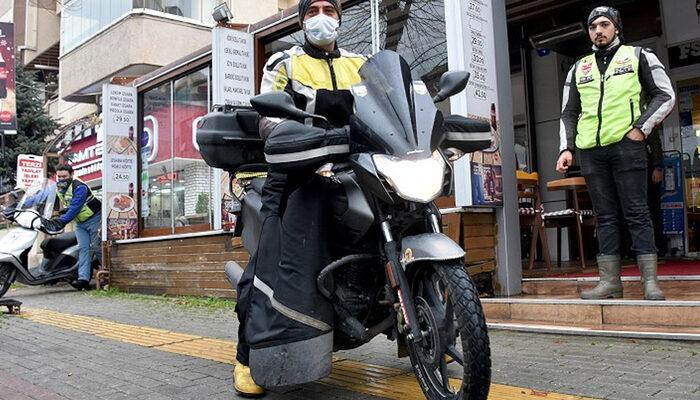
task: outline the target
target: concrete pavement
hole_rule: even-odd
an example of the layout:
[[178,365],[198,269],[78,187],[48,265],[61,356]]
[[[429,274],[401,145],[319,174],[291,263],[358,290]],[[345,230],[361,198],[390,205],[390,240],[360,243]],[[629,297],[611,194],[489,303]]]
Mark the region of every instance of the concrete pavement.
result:
[[[76,399],[166,399],[235,398],[231,385],[231,364],[167,352],[44,324],[25,318],[3,316],[0,322],[0,399],[62,398]],[[534,389],[533,394],[551,391],[588,397],[618,399],[700,399],[700,346],[696,343],[631,340],[529,334],[493,331],[491,335],[493,367],[493,382]],[[88,316],[117,323],[157,328],[179,333],[235,341],[236,323],[233,311],[206,311],[176,307],[160,303],[89,295],[75,292],[67,286],[17,288],[5,296],[24,301],[23,307],[41,310],[52,310],[63,314]],[[408,360],[395,358],[395,345],[379,337],[363,348],[336,354],[349,360],[410,372]],[[361,399],[378,398],[364,392],[330,385],[312,384],[271,393],[269,399]]]

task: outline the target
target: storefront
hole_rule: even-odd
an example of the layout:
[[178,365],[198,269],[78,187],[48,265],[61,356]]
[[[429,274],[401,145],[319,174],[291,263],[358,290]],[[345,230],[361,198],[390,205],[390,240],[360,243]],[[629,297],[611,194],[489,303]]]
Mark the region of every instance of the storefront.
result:
[[[176,294],[231,295],[223,275],[223,263],[231,258],[244,263],[248,255],[227,230],[231,225],[230,215],[222,210],[230,195],[227,191],[228,180],[224,173],[208,167],[199,155],[194,134],[197,121],[212,108],[212,55],[210,47],[136,80],[133,84],[138,92],[139,124],[137,137],[139,162],[139,221],[137,238],[112,241],[107,253],[113,285],[129,290]],[[448,37],[445,20],[445,3],[423,0],[409,4],[398,0],[373,10],[374,1],[345,1],[339,46],[357,53],[368,54],[381,48],[399,51],[410,65],[414,79],[423,79],[432,94],[436,94],[439,78],[448,68]],[[483,273],[486,290],[518,293],[519,265],[513,265],[515,271],[507,271],[507,261],[501,268],[507,283],[500,281],[496,258],[507,260],[504,236],[509,229],[495,227],[497,219],[503,225],[503,210],[486,207],[444,218],[445,227],[455,239],[470,250],[466,262],[475,274]],[[260,82],[262,64],[273,53],[303,42],[293,7],[252,26],[235,27],[255,34],[255,81]],[[446,114],[454,103],[444,102],[438,106]],[[444,199],[442,205],[449,208],[454,200]],[[504,108],[499,114],[510,115]]]
[[[221,272],[221,263],[235,256],[239,262],[248,256],[228,232],[234,223],[224,206],[231,199],[225,174],[206,165],[199,154],[194,134],[197,121],[215,105],[213,88],[215,80],[211,48],[206,48],[133,81],[138,101],[137,153],[139,181],[133,191],[138,194],[138,227],[130,239],[113,241],[111,262],[115,281],[123,287],[156,292],[231,295]],[[508,3],[499,19],[504,29],[494,29],[497,43],[509,42],[509,49],[499,48],[494,67],[499,97],[513,100],[498,102],[492,113],[501,119],[492,126],[500,139],[499,173],[491,173],[493,184],[475,185],[491,196],[503,196],[503,207],[462,208],[460,213],[444,217],[446,231],[466,248],[471,272],[486,272],[493,294],[519,294],[523,259],[527,260],[529,250],[521,244],[530,240],[519,233],[516,181],[511,174],[516,168],[530,172],[538,172],[545,210],[553,211],[570,207],[571,198],[563,192],[546,191],[547,182],[561,178],[553,169],[559,145],[559,120],[561,90],[568,67],[591,47],[582,21],[591,6],[586,2],[543,1],[539,8],[517,1]],[[674,255],[697,255],[700,248],[700,178],[698,149],[700,78],[697,72],[700,48],[692,17],[686,29],[667,29],[679,16],[676,1],[667,13],[667,2],[651,0],[638,5],[620,4],[627,42],[652,48],[671,69],[680,104],[663,126],[664,148],[669,159],[678,153],[684,170],[664,169],[669,188],[675,174],[684,178],[676,180],[680,197],[668,197],[664,207],[664,232]],[[384,2],[345,0],[339,45],[347,50],[367,55],[379,49],[394,49],[407,59],[415,79],[421,79],[434,94],[441,74],[449,69],[474,68],[474,63],[457,63],[456,37],[465,36],[465,28],[456,23],[459,4],[445,6],[444,1]],[[254,34],[255,83],[260,82],[262,65],[271,54],[303,42],[294,7],[253,25],[234,28]],[[92,183],[101,169],[95,145],[101,137],[99,126],[71,144],[71,160]],[[548,232],[551,255],[557,254],[557,238],[561,243],[561,256],[564,261],[581,257],[569,228],[558,234],[550,228]],[[592,229],[585,230],[585,258],[594,259],[596,248]],[[462,109],[459,100],[438,104],[443,113]],[[441,207],[454,208],[454,199],[441,199]],[[200,290],[189,291],[182,287],[194,281]],[[693,0],[684,0],[684,7],[694,10]],[[161,249],[170,249],[173,253],[160,257]],[[124,274],[115,273],[123,266]],[[509,24],[506,38],[505,21]],[[478,80],[487,78],[477,73]]]

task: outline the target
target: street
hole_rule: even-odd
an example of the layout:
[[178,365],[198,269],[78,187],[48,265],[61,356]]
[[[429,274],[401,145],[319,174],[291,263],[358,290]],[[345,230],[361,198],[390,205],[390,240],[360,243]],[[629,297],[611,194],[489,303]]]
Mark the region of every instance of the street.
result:
[[[230,383],[236,326],[234,311],[175,306],[171,303],[128,298],[120,295],[106,296],[75,292],[69,286],[13,288],[5,297],[23,301],[21,316],[7,315],[0,316],[0,399],[236,399]],[[491,331],[493,371],[491,399],[570,399],[595,398],[618,399],[700,399],[700,346],[696,343],[530,334],[500,331]],[[333,374],[323,382],[275,390],[268,394],[268,399],[419,399],[423,397],[412,375],[408,359],[396,359],[394,345],[381,337],[356,350],[337,353]],[[452,363],[450,372],[458,377],[458,369]]]

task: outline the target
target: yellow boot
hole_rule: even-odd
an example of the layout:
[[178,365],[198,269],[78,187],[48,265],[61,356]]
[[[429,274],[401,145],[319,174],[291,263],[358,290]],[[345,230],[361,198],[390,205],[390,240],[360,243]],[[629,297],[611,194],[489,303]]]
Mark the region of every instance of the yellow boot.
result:
[[255,383],[251,375],[250,368],[242,363],[237,363],[234,368],[234,389],[241,397],[257,398],[265,395],[265,389]]

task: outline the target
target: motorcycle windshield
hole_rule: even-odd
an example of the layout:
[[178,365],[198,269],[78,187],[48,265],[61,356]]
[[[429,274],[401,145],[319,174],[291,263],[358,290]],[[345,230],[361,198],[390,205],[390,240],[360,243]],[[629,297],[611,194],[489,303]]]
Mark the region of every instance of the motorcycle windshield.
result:
[[359,72],[362,82],[352,88],[355,105],[355,111],[353,121],[353,130],[351,139],[359,144],[368,146],[370,151],[379,151],[399,157],[414,155],[426,157],[432,153],[431,139],[435,124],[437,110],[423,82],[412,80],[410,68],[406,61],[395,52],[386,50],[373,55],[363,66]]
[[48,219],[52,217],[53,210],[56,197],[56,183],[48,179],[44,179],[39,181],[25,190],[16,208],[18,210],[33,210],[37,212],[43,217]]

